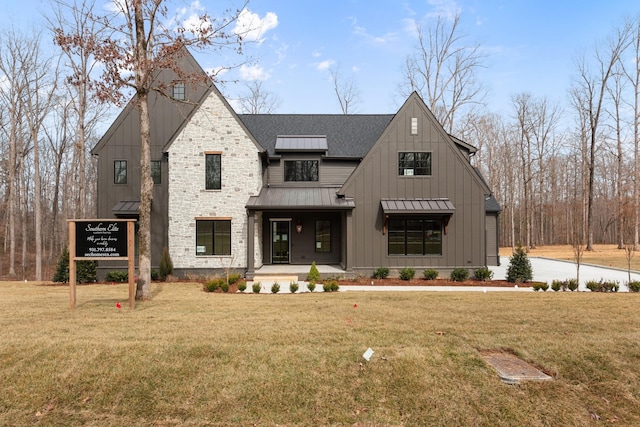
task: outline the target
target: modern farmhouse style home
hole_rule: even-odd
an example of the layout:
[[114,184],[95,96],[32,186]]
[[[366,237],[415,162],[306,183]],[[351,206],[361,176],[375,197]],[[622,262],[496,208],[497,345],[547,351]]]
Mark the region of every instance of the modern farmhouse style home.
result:
[[[181,83],[170,69],[157,75],[171,87],[168,96],[155,95],[151,101],[153,194],[152,213],[153,244],[152,265],[158,265],[163,247],[168,248],[176,274],[207,273],[233,268],[252,278],[262,266],[326,264],[338,267],[346,275],[369,274],[378,267],[427,269],[433,268],[445,273],[460,266],[471,269],[498,264],[498,216],[501,209],[483,178],[470,162],[476,148],[446,133],[420,97],[414,92],[395,114],[370,115],[296,114],[237,114],[213,84]],[[136,109],[128,104],[92,151],[98,158],[98,218],[138,216],[140,175],[139,121]],[[182,68],[204,73],[189,52],[179,60]]]

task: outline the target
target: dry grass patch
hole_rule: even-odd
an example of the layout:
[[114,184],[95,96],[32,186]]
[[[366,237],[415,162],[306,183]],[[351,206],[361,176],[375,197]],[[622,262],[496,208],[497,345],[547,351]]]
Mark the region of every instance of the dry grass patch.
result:
[[[378,292],[284,295],[255,295],[207,294],[196,283],[153,284],[154,299],[131,310],[114,306],[127,298],[127,285],[79,286],[77,310],[68,310],[68,288],[18,283],[0,283],[0,376],[3,386],[0,395],[0,425],[130,425],[134,426],[231,425],[400,425],[557,426],[587,425],[597,418],[627,425],[640,425],[639,384],[640,327],[634,322],[640,295],[632,294]],[[508,386],[502,383],[493,369],[482,360],[480,350],[507,349],[555,376],[555,381]],[[376,352],[369,363],[361,358],[368,346]]]
[[[618,249],[614,243],[610,245],[594,245],[594,251],[584,251],[581,262],[585,264],[591,264],[619,268],[625,270],[629,269],[624,249]],[[551,245],[549,246],[539,246],[530,250],[527,256],[538,257],[542,257],[565,260],[575,262],[575,258],[573,248],[569,245]],[[631,270],[640,271],[640,254],[635,254],[632,259],[631,266]],[[500,249],[500,256],[511,256],[512,252],[511,247],[504,247]]]

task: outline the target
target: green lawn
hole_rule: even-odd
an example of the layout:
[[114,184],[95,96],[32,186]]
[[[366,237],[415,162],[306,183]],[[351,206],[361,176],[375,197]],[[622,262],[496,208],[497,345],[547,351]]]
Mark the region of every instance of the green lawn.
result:
[[[353,292],[269,295],[204,293],[198,283],[153,284],[153,300],[128,310],[126,285],[94,285],[77,287],[77,309],[69,310],[69,288],[0,282],[0,426],[54,425],[131,426],[271,425],[420,426],[517,426],[640,425],[640,327],[635,320],[640,302],[640,294],[555,293]],[[503,384],[493,369],[485,364],[478,351],[498,348],[513,352],[553,376],[554,381],[513,385]],[[369,346],[376,352],[368,363],[361,356]]]

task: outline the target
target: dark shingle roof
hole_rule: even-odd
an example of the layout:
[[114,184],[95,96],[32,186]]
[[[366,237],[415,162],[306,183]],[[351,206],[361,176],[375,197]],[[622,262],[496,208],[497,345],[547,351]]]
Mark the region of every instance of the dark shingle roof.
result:
[[240,114],[239,117],[261,146],[272,156],[276,155],[275,146],[277,137],[283,135],[326,135],[328,146],[328,157],[343,157],[362,158],[367,154],[386,128],[394,115],[390,114],[378,115],[341,115],[307,114]]

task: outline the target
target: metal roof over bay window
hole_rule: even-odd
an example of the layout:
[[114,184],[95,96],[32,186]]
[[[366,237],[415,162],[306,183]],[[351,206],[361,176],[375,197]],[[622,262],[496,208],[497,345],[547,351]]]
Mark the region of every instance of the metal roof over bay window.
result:
[[328,148],[327,138],[326,135],[279,135],[276,140],[275,149],[276,152],[326,152]]
[[381,205],[385,214],[414,214],[418,213],[437,214],[452,214],[455,212],[455,208],[452,202],[447,198],[440,198],[438,199],[385,199],[381,200]]

